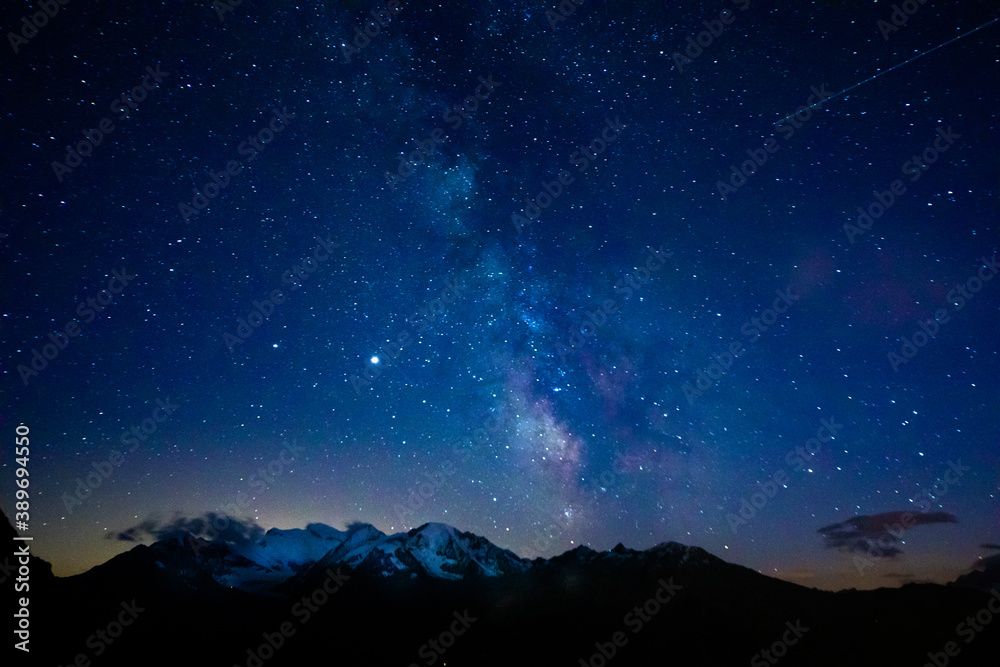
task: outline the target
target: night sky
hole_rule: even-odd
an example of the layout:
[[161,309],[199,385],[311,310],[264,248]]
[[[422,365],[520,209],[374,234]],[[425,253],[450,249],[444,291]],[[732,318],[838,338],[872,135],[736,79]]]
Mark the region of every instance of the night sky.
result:
[[[135,545],[115,538],[122,531],[221,512],[266,528],[368,522],[389,534],[438,520],[478,534],[525,557],[552,556],[575,546],[647,548],[672,539],[788,581],[830,589],[953,580],[1000,543],[998,162],[999,21],[990,2],[919,3],[897,30],[890,2],[744,2],[563,2],[509,1],[371,3],[67,3],[27,40],[16,35],[34,3],[10,3],[3,9],[0,228],[3,508],[13,519],[15,426],[31,428],[32,549],[62,576],[81,572]],[[355,31],[375,9],[392,18],[371,37]]]

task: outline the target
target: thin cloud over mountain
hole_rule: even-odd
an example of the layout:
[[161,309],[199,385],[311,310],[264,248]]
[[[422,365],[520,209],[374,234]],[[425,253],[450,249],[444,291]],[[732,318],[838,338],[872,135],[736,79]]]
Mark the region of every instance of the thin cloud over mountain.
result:
[[236,519],[214,512],[208,512],[198,517],[176,516],[167,523],[158,519],[148,518],[133,526],[109,536],[109,539],[127,542],[155,542],[170,539],[185,540],[190,536],[229,542],[236,544],[251,542],[260,539],[265,533],[264,529],[251,519]]
[[817,532],[824,536],[825,547],[838,549],[851,553],[865,553],[876,558],[893,558],[902,554],[902,550],[893,545],[901,544],[904,531],[922,525],[941,523],[958,523],[957,516],[946,512],[918,513],[906,511],[895,511],[872,515],[859,515],[845,521],[822,527]]

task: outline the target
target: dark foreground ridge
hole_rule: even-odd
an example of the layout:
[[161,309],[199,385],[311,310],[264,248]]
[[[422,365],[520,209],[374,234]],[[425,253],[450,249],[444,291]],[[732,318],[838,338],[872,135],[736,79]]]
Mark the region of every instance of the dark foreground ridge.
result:
[[[912,584],[896,589],[831,593],[801,587],[725,562],[699,548],[668,542],[641,552],[619,546],[602,553],[582,546],[550,559],[525,560],[481,537],[440,524],[426,524],[409,532],[389,536],[366,524],[353,524],[346,532],[315,523],[303,530],[271,530],[259,541],[242,545],[187,537],[138,546],[81,575],[56,579],[43,561],[32,561],[32,650],[29,665],[197,665],[257,667],[284,665],[564,665],[571,666],[704,664],[709,665],[995,665],[1000,646],[1000,594],[987,586],[996,582],[995,572],[974,573],[950,585]],[[4,515],[2,528],[9,544],[14,532]]]

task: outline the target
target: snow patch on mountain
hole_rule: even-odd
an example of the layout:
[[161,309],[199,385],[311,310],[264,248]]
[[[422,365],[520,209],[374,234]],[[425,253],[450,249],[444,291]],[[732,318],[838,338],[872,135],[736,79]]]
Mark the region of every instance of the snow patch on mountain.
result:
[[285,530],[274,528],[268,531],[260,541],[247,543],[236,547],[237,552],[264,569],[297,572],[313,564],[322,558],[325,554],[341,545],[348,536],[347,532],[334,529],[324,524],[312,523],[304,529],[293,529]]

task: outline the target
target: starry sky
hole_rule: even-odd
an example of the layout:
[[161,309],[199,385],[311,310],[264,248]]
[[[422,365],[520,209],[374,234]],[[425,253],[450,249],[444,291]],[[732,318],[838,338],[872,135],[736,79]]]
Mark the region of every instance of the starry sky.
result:
[[1000,399],[998,341],[998,50],[1000,23],[990,2],[929,3],[895,19],[889,2],[650,2],[556,2],[272,2],[68,3],[26,39],[17,33],[37,6],[21,1],[3,9],[0,226],[2,505],[12,515],[15,426],[30,427],[33,549],[61,575],[79,573],[134,545],[114,538],[125,529],[218,512],[268,528],[367,521],[388,534],[441,520],[528,557],[551,556],[578,545],[644,548],[673,539],[787,581],[833,589],[955,579],[1000,542]]

